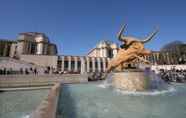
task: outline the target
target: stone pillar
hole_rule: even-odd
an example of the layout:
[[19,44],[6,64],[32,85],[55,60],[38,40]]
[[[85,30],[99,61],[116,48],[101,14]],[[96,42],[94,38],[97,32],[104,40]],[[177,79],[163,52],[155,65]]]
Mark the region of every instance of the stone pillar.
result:
[[62,63],[61,61],[61,71],[64,72],[64,56],[62,56],[61,59]]
[[168,52],[166,53],[167,59],[167,63],[170,64],[169,52],[168,54]]
[[102,57],[107,57],[107,49],[105,48],[103,49],[104,53],[104,56]]
[[85,73],[85,61],[84,57],[80,57],[81,63],[81,74]]
[[3,56],[6,56],[7,52],[8,44],[6,43],[4,43],[5,46],[3,50],[2,48],[3,52]]
[[117,49],[115,49],[117,48],[113,49],[113,57],[116,57],[117,53]]
[[99,57],[97,58],[98,68],[98,72],[101,72],[101,61]]
[[44,54],[48,54],[47,53],[48,44],[44,44]]
[[90,64],[89,57],[86,57],[87,67],[87,72],[90,72]]
[[103,66],[103,72],[106,72],[106,58],[102,58]]
[[104,49],[100,48],[100,57],[104,56],[103,55],[103,50]]
[[31,42],[28,42],[28,50],[27,54],[31,54]]
[[95,72],[95,57],[92,57],[92,72]]
[[154,53],[154,64],[157,64],[157,55],[158,54]]
[[19,58],[22,53],[23,55],[25,48],[24,50],[25,44],[26,43],[22,41],[18,41],[17,47],[16,50],[16,57],[18,57]]
[[77,57],[74,57],[74,64],[75,68],[74,66],[74,71],[77,72],[78,70],[78,61]]
[[107,68],[110,62],[110,58],[107,58],[107,63],[108,63],[106,68]]
[[156,54],[153,54],[153,64],[157,63],[156,62]]
[[157,53],[156,57],[157,55],[157,64],[161,63],[160,62],[160,60],[159,53]]
[[152,64],[153,62],[153,55],[151,53],[150,58]]
[[71,56],[68,56],[68,71],[71,71]]
[[35,54],[43,54],[43,50],[44,46],[43,43],[38,43],[37,46],[37,53]]

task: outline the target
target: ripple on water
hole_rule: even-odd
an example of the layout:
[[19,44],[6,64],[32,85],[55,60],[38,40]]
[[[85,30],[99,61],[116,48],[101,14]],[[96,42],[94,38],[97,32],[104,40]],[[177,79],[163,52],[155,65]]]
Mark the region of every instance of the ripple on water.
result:
[[[156,90],[142,91],[130,91],[118,89],[115,89],[113,90],[120,94],[127,95],[132,95],[136,96],[143,95],[147,95],[154,96],[167,93],[171,93],[176,91],[175,87],[171,86],[168,87],[162,90]],[[100,84],[96,87],[103,88],[105,88],[103,89],[110,87],[109,83],[108,85],[106,84]]]
[[151,91],[153,90],[149,91],[127,91],[119,89],[115,89],[116,92],[120,94],[127,95],[132,95],[136,96],[145,95],[154,96],[162,94],[175,92],[177,90],[173,87],[168,87],[167,89],[163,90],[155,90]]
[[21,118],[30,118],[30,115],[25,115]]

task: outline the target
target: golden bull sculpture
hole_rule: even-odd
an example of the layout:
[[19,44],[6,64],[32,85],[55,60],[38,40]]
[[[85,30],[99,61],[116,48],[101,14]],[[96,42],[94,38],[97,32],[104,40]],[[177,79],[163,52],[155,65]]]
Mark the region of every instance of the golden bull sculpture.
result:
[[111,60],[108,65],[107,70],[106,72],[108,73],[115,69],[115,70],[120,71],[122,71],[125,67],[125,65],[136,61],[137,60],[139,60],[146,63],[150,64],[150,62],[144,59],[143,60],[143,56],[150,55],[151,53],[151,51],[147,49],[144,48],[144,44],[148,42],[157,34],[158,30],[157,28],[146,38],[142,40],[139,39],[134,37],[125,36],[122,34],[126,27],[126,25],[124,25],[121,29],[117,35],[118,39],[122,42],[121,48],[119,50],[115,58],[111,59]]

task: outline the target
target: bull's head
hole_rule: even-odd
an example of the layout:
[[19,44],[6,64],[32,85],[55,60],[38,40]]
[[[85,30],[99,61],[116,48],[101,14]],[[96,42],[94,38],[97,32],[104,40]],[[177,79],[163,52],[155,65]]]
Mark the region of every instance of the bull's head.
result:
[[[123,33],[126,27],[126,24],[122,26],[121,30],[119,32],[117,36],[120,41],[132,40],[131,39],[137,39],[132,37],[128,37],[121,34]],[[145,43],[149,42],[158,33],[159,30],[158,29],[157,27],[151,34],[150,34],[144,39],[143,40],[135,40],[135,41],[138,41],[144,44]],[[134,41],[134,40],[133,41]]]

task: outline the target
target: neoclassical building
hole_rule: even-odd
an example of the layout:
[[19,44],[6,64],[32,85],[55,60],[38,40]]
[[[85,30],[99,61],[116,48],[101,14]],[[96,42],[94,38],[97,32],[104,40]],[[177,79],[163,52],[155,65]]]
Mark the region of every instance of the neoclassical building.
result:
[[0,40],[0,48],[1,46],[0,56],[7,56],[11,57],[20,58],[20,56],[24,54],[41,55],[56,55],[57,53],[57,48],[55,44],[51,43],[50,43],[49,39],[44,33],[32,32],[26,32],[24,33],[19,33],[17,39],[15,40]]
[[6,57],[10,56],[12,45],[12,44],[16,43],[16,41],[4,39],[0,39],[0,56]]
[[[180,64],[180,61],[182,61],[182,63],[186,63],[186,44],[182,43],[182,44],[171,46],[166,50],[156,51],[152,51],[152,54],[148,56],[144,56],[143,58],[149,61],[153,64],[158,65],[169,65]],[[111,59],[111,58],[115,57],[118,51],[119,47],[118,45],[112,42],[108,41],[102,41],[98,43],[95,48],[92,49],[88,54],[88,56],[99,57],[106,57]]]
[[109,58],[105,57],[99,58],[101,57],[97,57],[81,56],[69,56],[65,55],[67,56],[61,55],[63,56],[58,56],[58,65],[57,63],[59,71],[66,71],[80,73],[98,72],[105,72],[106,70],[106,68],[108,64]]
[[112,42],[108,40],[104,40],[102,41],[101,41],[97,44],[95,48],[91,49],[88,53],[88,56],[91,57],[104,57],[111,58],[115,57],[118,51],[118,49],[119,49],[117,44]]
[[[101,72],[105,72],[108,65],[109,61],[117,55],[119,48],[117,44],[107,40],[105,41],[100,41],[94,48],[89,51],[87,55],[82,56],[64,55],[57,55],[57,49],[56,45],[50,42],[48,37],[43,33],[33,32],[28,32],[24,33],[20,33],[17,38],[17,40],[6,40],[0,39],[0,57],[9,57],[13,58],[40,66],[45,67],[51,67],[60,72],[82,73]],[[153,64],[156,65],[160,65],[179,64],[179,60],[181,57],[186,60],[186,44],[183,44],[179,46],[170,51],[152,51],[152,54],[148,56],[142,57],[149,61]]]

